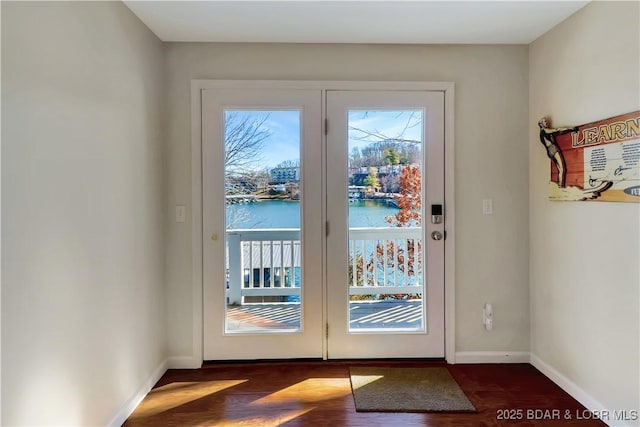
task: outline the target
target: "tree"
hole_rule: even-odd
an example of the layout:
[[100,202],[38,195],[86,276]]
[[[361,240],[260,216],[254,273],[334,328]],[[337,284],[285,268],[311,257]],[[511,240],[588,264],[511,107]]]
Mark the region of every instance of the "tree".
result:
[[265,174],[258,171],[262,157],[263,146],[264,142],[272,134],[266,125],[268,114],[262,117],[248,116],[238,111],[230,111],[225,114],[224,142],[225,148],[224,154],[225,158],[225,184],[226,194],[246,194],[256,191],[260,178]]
[[374,189],[374,191],[377,191],[380,187],[380,181],[379,181],[377,169],[374,167],[369,167],[369,175],[365,178],[364,183],[365,185],[370,187]]
[[420,163],[421,144],[411,142],[388,139],[375,142],[371,142],[360,150],[356,147],[351,151],[350,162],[350,167],[371,166],[378,166],[404,164]]
[[386,193],[395,193],[399,192],[399,174],[395,173],[388,173],[379,177],[381,185],[381,190]]
[[364,166],[364,165],[360,150],[358,147],[353,147],[350,154],[349,165],[351,167],[356,168]]
[[225,114],[224,144],[225,146],[225,177],[232,175],[242,175],[258,167],[262,156],[263,144],[265,140],[271,136],[271,132],[266,125],[269,116],[268,114],[260,118],[244,115],[239,112],[232,111]]
[[395,215],[384,218],[387,222],[398,227],[420,226],[421,220],[421,205],[422,201],[421,184],[421,172],[419,167],[411,166],[407,166],[402,169],[399,181],[400,191],[400,195],[396,197],[396,202],[400,209]]
[[400,162],[400,157],[401,159],[400,153],[393,148],[392,147],[388,147],[384,149],[384,157],[386,161],[387,165],[398,165]]
[[[260,118],[248,116],[236,111],[225,112],[224,145],[224,154],[225,194],[230,195],[246,194],[256,191],[260,186],[261,182],[268,183],[268,175],[265,170],[259,171],[264,141],[272,134],[266,125],[268,114]],[[251,218],[246,207],[235,205],[226,207],[226,228],[231,230]]]
[[[414,276],[422,258],[422,243],[413,239],[408,239],[403,246],[391,241],[376,244],[374,253],[365,266],[369,274],[383,269],[385,265],[390,268],[396,268],[409,276]],[[400,195],[395,198],[400,210],[394,215],[385,218],[387,222],[397,227],[412,227],[421,225],[421,172],[419,167],[407,166],[402,171],[400,178]],[[396,298],[402,298],[402,295],[396,295]]]

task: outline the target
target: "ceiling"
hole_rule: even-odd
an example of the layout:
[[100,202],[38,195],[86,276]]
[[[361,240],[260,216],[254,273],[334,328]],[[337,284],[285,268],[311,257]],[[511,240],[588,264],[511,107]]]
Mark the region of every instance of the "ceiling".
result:
[[294,43],[390,43],[413,44],[528,44],[584,6],[589,1],[350,1],[308,0],[300,1],[128,1],[123,1],[162,41],[190,42],[271,42]]

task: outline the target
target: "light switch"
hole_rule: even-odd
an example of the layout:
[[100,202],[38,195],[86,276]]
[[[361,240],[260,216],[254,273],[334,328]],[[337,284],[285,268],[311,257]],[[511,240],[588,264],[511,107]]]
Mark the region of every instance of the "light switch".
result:
[[177,223],[184,223],[186,218],[186,207],[183,205],[176,205],[175,214]]
[[483,199],[482,204],[483,214],[486,215],[492,215],[493,213],[493,204],[492,199]]

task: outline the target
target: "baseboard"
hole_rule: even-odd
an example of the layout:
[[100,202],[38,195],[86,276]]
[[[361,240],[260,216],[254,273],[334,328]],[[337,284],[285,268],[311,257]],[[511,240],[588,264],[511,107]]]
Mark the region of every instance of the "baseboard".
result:
[[455,353],[455,363],[460,364],[489,363],[491,364],[508,363],[529,363],[530,360],[528,352],[498,351],[464,351]]
[[202,367],[202,362],[201,358],[196,358],[189,356],[178,356],[174,357],[169,357],[167,360],[167,369],[198,369]]
[[152,388],[167,370],[167,360],[164,360],[154,371],[135,394],[125,402],[125,403],[107,425],[110,426],[121,426],[133,412]]
[[[534,354],[530,354],[530,363],[537,369],[584,406],[590,411],[596,414],[608,414],[613,417],[614,412],[608,409],[584,390],[576,384],[553,367],[545,362],[539,357]],[[630,427],[640,425],[635,421],[636,424],[629,424],[623,421],[611,420],[602,419],[606,424],[613,427]]]

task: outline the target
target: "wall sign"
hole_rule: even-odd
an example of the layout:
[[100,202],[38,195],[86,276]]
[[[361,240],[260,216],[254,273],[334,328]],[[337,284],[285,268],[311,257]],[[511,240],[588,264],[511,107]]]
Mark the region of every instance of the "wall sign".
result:
[[551,161],[551,170],[549,188],[549,200],[580,200],[640,202],[640,110],[630,113],[570,128],[552,128],[548,118],[542,118],[538,123],[540,130],[540,141],[544,146]]

